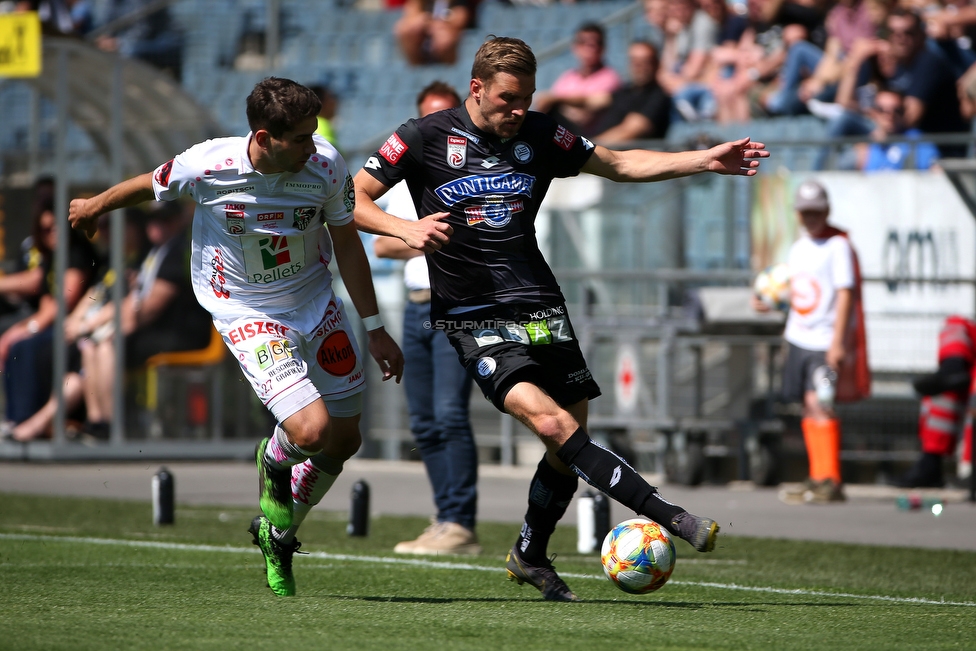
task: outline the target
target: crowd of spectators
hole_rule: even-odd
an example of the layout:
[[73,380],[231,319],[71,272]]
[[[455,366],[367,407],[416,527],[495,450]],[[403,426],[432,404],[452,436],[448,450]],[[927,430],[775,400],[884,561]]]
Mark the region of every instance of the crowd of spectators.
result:
[[[965,146],[925,143],[926,135],[969,132],[976,110],[976,4],[963,0],[786,0],[645,0],[634,41],[654,53],[657,88],[670,104],[670,120],[654,119],[635,138],[663,137],[669,122],[745,123],[751,120],[781,116],[814,115],[823,120],[828,137],[862,136],[875,142],[852,148],[832,164],[846,169],[927,169],[941,157],[965,156]],[[603,59],[608,48],[625,45],[606,43],[607,35],[599,24],[585,24],[576,31],[571,49],[579,65],[565,72],[551,88],[538,91],[534,108],[550,114],[585,136],[595,139],[614,124],[596,123],[608,109],[607,98],[620,89],[620,76]],[[633,50],[628,50],[632,82],[635,76]],[[819,168],[827,164],[826,151],[815,163]],[[630,113],[616,112],[617,125]]]
[[53,181],[43,178],[34,188],[32,233],[23,244],[18,269],[0,277],[0,333],[0,372],[4,380],[5,415],[0,426],[0,435],[10,440],[23,442],[51,437],[58,399],[53,382],[54,335],[57,293],[63,288],[67,313],[63,329],[66,346],[66,373],[61,390],[69,419],[68,436],[87,441],[107,440],[112,419],[115,376],[115,306],[112,299],[114,283],[121,282],[124,289],[119,318],[124,339],[125,368],[130,371],[140,368],[154,353],[200,349],[208,345],[212,328],[210,318],[195,300],[189,278],[189,220],[179,202],[151,205],[148,211],[128,209],[124,221],[124,275],[119,279],[109,264],[110,219],[107,215],[99,220],[97,236],[90,242],[80,231],[68,229],[69,247],[66,273],[60,286],[53,269],[58,229],[63,226],[55,219]]

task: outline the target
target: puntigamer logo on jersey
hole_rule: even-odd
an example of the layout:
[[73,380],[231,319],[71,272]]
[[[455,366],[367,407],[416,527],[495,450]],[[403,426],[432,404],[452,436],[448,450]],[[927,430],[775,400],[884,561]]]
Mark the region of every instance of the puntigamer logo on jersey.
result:
[[459,178],[444,184],[435,189],[435,193],[447,206],[452,206],[466,199],[502,195],[522,195],[531,198],[535,179],[532,175],[521,173],[504,173],[493,175],[472,175]]
[[314,218],[317,211],[316,207],[302,207],[294,209],[294,220],[292,226],[304,231]]

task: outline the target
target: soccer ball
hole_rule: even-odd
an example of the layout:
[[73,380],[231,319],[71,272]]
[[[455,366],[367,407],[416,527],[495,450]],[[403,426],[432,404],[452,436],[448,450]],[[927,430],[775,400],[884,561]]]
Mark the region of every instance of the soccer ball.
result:
[[674,568],[675,562],[675,547],[668,532],[656,522],[642,518],[634,518],[617,524],[607,535],[602,546],[602,563],[605,574],[616,586],[625,592],[633,594],[642,594],[654,591],[662,587],[668,580]]
[[755,294],[767,305],[771,308],[779,310],[788,310],[790,302],[790,271],[787,263],[780,263],[769,266],[759,273],[755,279],[753,286]]

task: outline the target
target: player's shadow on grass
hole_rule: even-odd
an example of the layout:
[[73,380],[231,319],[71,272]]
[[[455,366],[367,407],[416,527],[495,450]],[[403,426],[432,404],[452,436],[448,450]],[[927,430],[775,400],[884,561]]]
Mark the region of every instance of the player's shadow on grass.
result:
[[[599,605],[646,606],[696,610],[704,608],[729,607],[764,612],[766,607],[794,607],[798,606],[811,607],[832,607],[865,605],[860,603],[835,601],[830,603],[818,602],[762,602],[732,601],[723,602],[707,601],[660,601],[638,598],[625,597],[612,599],[589,599],[583,598],[579,605],[595,604]],[[355,596],[331,594],[322,594],[318,596],[343,600],[394,603],[439,604],[464,603],[488,603],[533,602],[546,603],[542,599],[531,595],[507,597],[420,597],[398,596]]]

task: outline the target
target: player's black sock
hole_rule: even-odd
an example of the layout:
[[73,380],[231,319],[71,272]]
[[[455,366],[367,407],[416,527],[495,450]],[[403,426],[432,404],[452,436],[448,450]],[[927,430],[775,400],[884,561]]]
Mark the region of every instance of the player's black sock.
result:
[[583,429],[579,428],[566,442],[557,453],[557,457],[588,483],[607,494],[620,503],[670,529],[674,518],[686,510],[664,500],[657,491],[656,487],[650,485],[623,459],[592,440]]
[[543,564],[547,559],[547,549],[549,540],[558,522],[564,514],[571,501],[578,485],[578,477],[561,474],[553,468],[543,455],[530,485],[528,505],[523,526],[516,544],[522,559],[532,565]]

